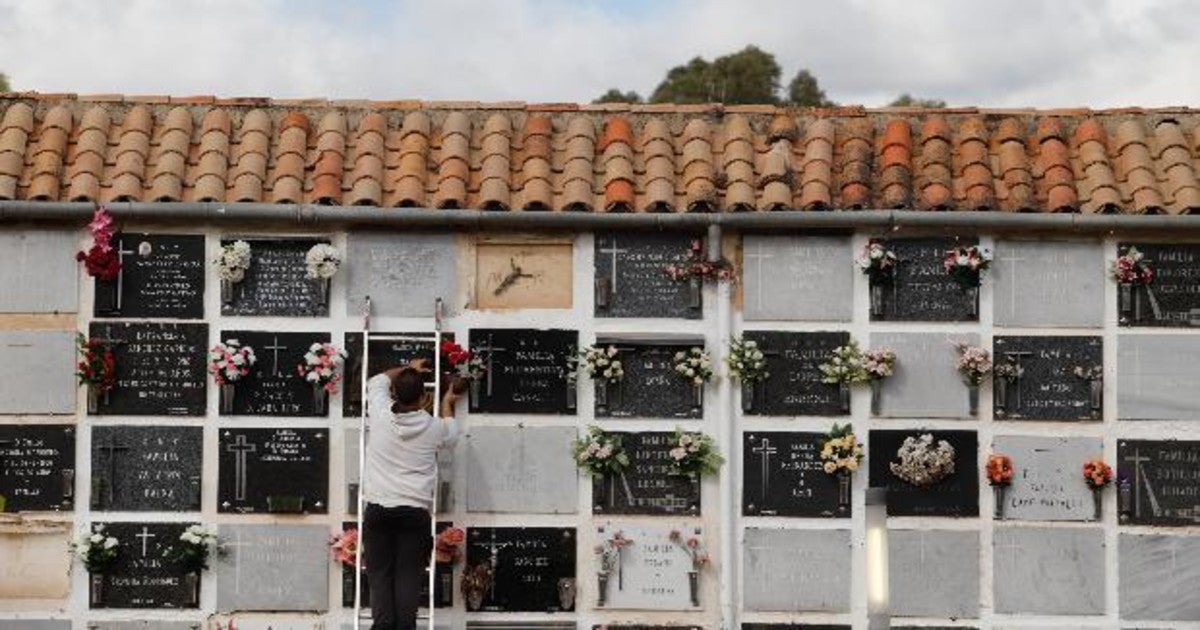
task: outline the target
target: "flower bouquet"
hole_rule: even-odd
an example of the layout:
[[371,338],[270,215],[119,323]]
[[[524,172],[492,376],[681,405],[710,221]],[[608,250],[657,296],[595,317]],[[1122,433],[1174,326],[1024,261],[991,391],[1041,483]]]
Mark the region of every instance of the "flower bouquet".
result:
[[735,276],[734,266],[726,260],[709,261],[705,255],[703,241],[698,239],[693,239],[690,243],[685,262],[669,264],[665,268],[665,273],[675,282],[689,282],[689,306],[694,309],[699,309],[702,304],[702,285],[704,281],[732,280]]
[[680,531],[672,530],[670,537],[671,542],[682,548],[688,554],[691,564],[691,569],[689,573],[689,582],[691,602],[693,607],[699,607],[699,572],[711,563],[711,558],[704,546],[702,540],[697,536],[684,537]]
[[452,341],[442,341],[440,349],[441,355],[456,379],[449,385],[457,394],[461,394],[465,388],[469,388],[469,403],[472,408],[477,408],[480,403],[482,379],[487,374],[486,366],[483,358],[479,353],[470,351]]
[[83,263],[87,274],[96,279],[95,293],[96,311],[104,313],[112,313],[120,310],[120,287],[118,281],[122,264],[120,252],[111,245],[115,231],[113,217],[103,205],[95,209],[91,222],[87,225],[93,242],[89,250],[76,253],[76,260]]
[[256,363],[256,358],[253,348],[249,346],[242,346],[237,339],[229,339],[212,347],[209,352],[208,370],[213,376],[214,381],[220,388],[220,413],[226,415],[232,414],[235,390],[235,383],[239,381],[248,375],[252,366]]
[[316,281],[318,289],[318,304],[323,305],[328,305],[331,278],[336,274],[342,261],[342,256],[338,249],[329,243],[319,243],[312,246],[308,251],[305,258],[306,266],[306,274],[308,278]]
[[824,441],[821,448],[820,457],[823,463],[823,470],[828,474],[836,476],[839,488],[839,509],[843,511],[849,508],[850,502],[851,476],[857,470],[864,455],[863,449],[856,437],[850,424],[842,425],[834,424]]
[[897,358],[895,351],[890,348],[885,347],[876,349],[869,349],[862,354],[863,366],[868,377],[872,395],[871,402],[871,413],[876,416],[882,415],[882,388],[883,380],[894,375]]
[[1112,277],[1118,284],[1118,305],[1122,321],[1140,322],[1144,316],[1146,298],[1150,296],[1149,289],[1155,278],[1155,271],[1144,259],[1145,255],[1134,246],[1122,247],[1112,266]]
[[1098,521],[1102,519],[1102,491],[1113,481],[1113,469],[1099,456],[1085,462],[1083,466],[1083,473],[1084,481],[1092,491],[1094,507],[1094,520]]
[[112,348],[98,341],[77,334],[76,340],[79,357],[76,374],[81,385],[87,386],[87,412],[92,415],[98,412],[102,395],[107,403],[108,394],[116,385],[116,368],[115,355]]
[[120,554],[119,542],[117,538],[105,534],[103,525],[95,525],[91,531],[81,532],[71,545],[72,550],[84,565],[90,574],[90,600],[93,605],[103,605],[105,598],[105,574],[115,566]]
[[897,452],[898,461],[890,462],[889,467],[893,475],[917,487],[928,487],[945,479],[955,472],[955,461],[956,451],[946,440],[939,440],[935,446],[932,434],[927,433],[916,437],[907,437]]
[[850,413],[850,385],[866,382],[870,379],[865,366],[865,358],[856,341],[852,340],[846,345],[837,347],[831,353],[828,361],[819,365],[818,368],[822,374],[822,383],[838,385],[841,411],[845,413]]
[[747,412],[753,409],[756,385],[766,380],[769,376],[765,356],[756,341],[737,337],[731,340],[729,350],[725,360],[731,376],[739,380],[741,384],[742,402],[742,409]]
[[346,351],[328,343],[319,342],[311,345],[304,357],[304,361],[296,366],[296,373],[312,385],[314,400],[314,410],[317,415],[324,415],[326,411],[328,394],[336,393],[337,385],[342,377],[340,370],[347,356]]
[[968,386],[970,415],[974,415],[978,412],[979,386],[992,370],[993,365],[989,351],[982,347],[959,342],[954,344],[958,353],[957,368]]
[[608,396],[610,385],[620,383],[624,375],[622,362],[619,357],[619,350],[614,346],[610,345],[606,347],[594,345],[584,349],[580,356],[580,364],[594,382],[595,388],[597,413],[606,412],[609,404]]
[[870,316],[875,317],[882,317],[884,313],[884,295],[887,286],[893,285],[899,261],[895,253],[887,249],[885,241],[879,239],[871,239],[856,260],[856,264],[863,273],[868,276],[870,291]]
[[1011,386],[1016,386],[1024,374],[1024,368],[1018,363],[1013,360],[1007,360],[994,365],[993,374],[994,402],[998,414],[1002,414],[1007,406],[1008,393]]
[[1004,495],[1006,489],[1012,482],[1014,474],[1013,464],[1011,458],[1002,454],[991,454],[988,458],[986,466],[986,474],[988,482],[993,488],[994,500],[994,518],[999,519],[1003,518]]
[[697,409],[703,408],[703,400],[704,384],[712,380],[715,374],[710,354],[701,347],[692,347],[685,351],[679,351],[674,354],[675,370],[681,377],[686,379],[693,384],[694,394],[693,406]]
[[221,252],[214,262],[218,266],[221,282],[221,300],[223,305],[229,305],[233,303],[234,299],[233,291],[234,285],[245,279],[245,275],[251,265],[252,257],[251,245],[243,240],[239,240],[222,246]]
[[1103,405],[1103,366],[1099,365],[1083,366],[1075,366],[1073,371],[1074,375],[1088,383],[1089,387],[1089,401],[1094,416],[1097,416]]
[[630,461],[623,448],[621,435],[606,432],[596,425],[590,425],[586,435],[575,440],[572,445],[572,453],[577,466],[588,471],[594,476],[600,477],[619,474],[628,468]]
[[993,257],[989,250],[975,246],[960,246],[946,251],[943,258],[943,265],[945,270],[963,291],[970,293],[970,300],[971,316],[978,316],[978,290],[983,272],[989,269]]
[[187,603],[191,606],[198,606],[199,602],[200,576],[201,572],[208,569],[208,562],[210,553],[218,543],[216,527],[194,524],[188,526],[180,536],[171,559],[180,564],[184,571],[183,581],[189,599]]
[[724,462],[724,458],[717,452],[713,439],[708,435],[698,432],[688,432],[676,428],[668,455],[671,462],[672,473],[691,476],[716,474]]
[[[350,528],[333,537],[330,542],[330,548],[333,558],[339,563],[346,567],[353,569],[358,561],[359,547],[359,532],[357,528]],[[365,570],[365,563],[360,567]]]
[[477,611],[481,609],[485,596],[492,588],[495,578],[495,570],[488,561],[464,568],[460,584],[460,590],[465,600],[467,611]]
[[465,534],[462,529],[455,527],[448,527],[436,536],[434,545],[436,562],[443,564],[452,564],[461,559],[463,546],[465,541]]
[[621,554],[623,549],[633,544],[633,540],[626,537],[622,531],[617,531],[610,537],[606,538],[599,544],[595,546],[593,551],[599,562],[599,568],[597,573],[598,585],[597,607],[602,607],[606,604],[609,578],[616,572],[618,583],[618,589],[623,588],[623,575],[621,563]]

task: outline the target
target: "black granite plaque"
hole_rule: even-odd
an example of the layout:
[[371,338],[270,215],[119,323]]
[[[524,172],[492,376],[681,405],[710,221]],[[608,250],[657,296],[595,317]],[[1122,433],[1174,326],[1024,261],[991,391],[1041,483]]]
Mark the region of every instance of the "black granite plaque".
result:
[[885,244],[898,257],[898,265],[892,283],[885,288],[883,295],[883,316],[872,316],[871,320],[900,321],[978,321],[978,290],[964,290],[945,270],[943,261],[946,252],[956,247],[977,245],[976,239],[932,238],[890,239]]
[[[222,306],[222,316],[266,316],[323,317],[329,314],[328,299],[323,305],[319,295],[319,280],[308,279],[305,257],[310,248],[319,243],[328,243],[328,240],[305,239],[282,239],[260,240],[246,239],[250,245],[252,262],[243,280],[234,285],[233,302]],[[222,246],[232,244],[234,240],[222,240]]]
[[96,298],[94,312],[97,317],[204,319],[205,259],[205,240],[203,235],[176,235],[120,233],[114,236],[113,245],[119,253],[122,265],[117,280],[108,282],[96,281]]
[[115,567],[103,576],[104,585],[102,589],[89,588],[91,608],[124,608],[135,609],[158,608],[198,608],[198,582],[186,577],[185,568],[173,557],[180,536],[190,524],[184,523],[123,522],[119,523],[101,523],[104,535],[117,538],[119,551]]
[[780,623],[743,623],[741,626],[742,630],[851,630],[851,626],[846,625],[826,624],[802,624]]
[[634,624],[607,624],[603,625],[593,625],[591,630],[702,630],[700,626],[686,625],[656,625]]
[[0,497],[5,498],[0,512],[53,511],[72,510],[74,505],[75,451],[75,428],[70,425],[0,425]]
[[696,515],[700,513],[701,499],[701,484],[695,476],[672,474],[669,453],[674,434],[670,432],[640,432],[636,433],[620,433],[623,447],[630,460],[630,465],[622,475],[607,475],[603,477],[593,477],[593,514],[656,515]]
[[[1076,368],[1088,369],[1103,369],[1103,342],[1100,336],[998,336],[994,339],[993,356],[998,372],[993,375],[994,416],[998,419],[1062,420],[1100,420],[1102,416],[1102,379],[1092,382],[1084,379],[1075,373]],[[1000,374],[1007,366],[1008,370],[1019,373],[1020,377],[1005,377]]]
[[[453,606],[453,573],[454,565],[450,563],[438,563],[435,568],[436,574],[434,585],[435,591],[435,599],[434,603],[436,608],[449,608]],[[350,608],[354,606],[354,590],[355,580],[353,567],[342,564],[342,607]],[[362,590],[361,603],[364,609],[370,607],[370,590],[367,576],[364,570],[361,583]],[[427,607],[429,599],[428,584],[428,570],[426,570],[422,585],[420,602],[422,607]],[[452,526],[452,523],[438,521],[437,528],[438,534]],[[355,521],[343,523],[343,530],[353,529],[358,525]]]
[[93,510],[120,511],[199,511],[201,506],[201,489],[203,428],[199,427],[161,426],[95,426],[92,432],[92,480],[91,505]]
[[[1143,254],[1143,263],[1148,265],[1154,272],[1154,278],[1150,285],[1122,288],[1121,292],[1129,291],[1130,306],[1122,311],[1119,323],[1123,326],[1148,327],[1200,327],[1200,244],[1183,244],[1121,243],[1118,248],[1123,254],[1131,245]],[[1135,298],[1140,304],[1136,315],[1132,302]]]
[[[313,384],[306,381],[297,371],[312,343],[328,343],[331,339],[330,333],[308,332],[278,332],[234,330],[221,332],[221,341],[236,339],[243,347],[251,346],[258,361],[247,376],[236,382],[232,415],[247,415],[289,417],[325,417],[328,412],[328,397],[323,409],[318,410]],[[340,383],[338,388],[340,392],[345,383]]]
[[[698,236],[679,234],[600,233],[595,235],[595,277],[597,298],[595,312],[595,317],[642,317],[699,319],[702,315],[702,307],[692,301],[688,282],[675,281],[668,276],[666,269],[671,264],[686,264],[690,259],[689,246]],[[602,292],[607,294],[607,306],[603,306]]]
[[489,413],[553,414],[573,414],[574,410],[569,407],[567,392],[568,382],[567,375],[568,359],[577,351],[578,333],[572,330],[492,329],[472,329],[469,334],[471,351],[481,358],[488,371],[479,384],[480,392],[478,404],[471,407],[472,412]]
[[219,448],[218,511],[224,513],[328,513],[329,449],[327,431],[322,429],[259,428],[255,429],[223,429],[220,434]]
[[88,331],[92,338],[110,344],[114,352],[116,364],[116,385],[102,400],[98,412],[104,415],[170,415],[205,416],[207,400],[206,360],[207,356],[208,325],[203,323],[136,323],[92,322]]
[[[645,342],[626,339],[599,337],[597,346],[616,346],[625,376],[620,382],[608,384],[607,405],[596,401],[595,415],[599,417],[688,418],[699,418],[703,417],[702,394],[698,393],[696,385],[676,371],[675,354],[693,347],[704,347],[703,339]],[[585,381],[595,387],[595,381]]]
[[[888,516],[938,516],[969,517],[978,516],[979,474],[977,460],[977,434],[973,431],[875,430],[871,430],[868,448],[871,455],[869,476],[871,487],[886,487],[888,491],[887,500]],[[899,461],[897,453],[906,437],[917,437],[931,432],[935,446],[941,440],[946,440],[955,450],[955,472],[947,478],[926,487],[915,486],[893,474],[889,464]]]
[[1117,488],[1121,524],[1165,526],[1195,526],[1200,524],[1200,441],[1152,440],[1119,440],[1118,445]]
[[747,331],[743,338],[757,342],[765,356],[770,376],[758,385],[758,402],[747,415],[781,416],[810,415],[833,416],[844,415],[837,385],[823,383],[819,366],[828,361],[833,350],[849,342],[850,337],[848,332],[793,332]]
[[576,532],[574,528],[538,527],[478,527],[467,530],[466,561],[469,567],[487,563],[494,567],[494,589],[485,595],[482,610],[504,612],[558,612],[571,609],[564,607],[559,594],[559,580],[576,578]]
[[[369,375],[377,374],[393,367],[406,364],[415,359],[422,358],[428,359],[432,367],[434,358],[434,335],[430,333],[402,333],[373,332],[369,358],[370,364]],[[348,353],[346,364],[346,378],[342,396],[344,418],[357,420],[361,416],[362,376],[362,333],[345,333],[344,338],[344,346]],[[454,335],[450,333],[442,333],[442,341],[454,341]],[[395,337],[407,337],[402,340]]]
[[849,504],[843,509],[839,509],[839,495],[838,478],[824,471],[820,451],[826,437],[824,433],[784,432],[755,432],[743,434],[743,514],[749,516],[849,517],[851,513]]

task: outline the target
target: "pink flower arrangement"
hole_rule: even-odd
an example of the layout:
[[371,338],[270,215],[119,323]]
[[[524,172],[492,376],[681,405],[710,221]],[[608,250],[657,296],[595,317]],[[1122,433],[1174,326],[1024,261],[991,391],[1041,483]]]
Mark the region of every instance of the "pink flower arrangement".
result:
[[209,352],[208,371],[213,375],[214,381],[218,384],[233,383],[248,375],[251,367],[256,363],[256,358],[253,348],[249,346],[242,346],[237,339],[229,339],[212,347]]
[[1144,254],[1135,247],[1129,247],[1125,252],[1117,257],[1113,264],[1112,271],[1114,279],[1120,284],[1129,284],[1134,285],[1141,284],[1148,285],[1152,283],[1155,277],[1155,271],[1144,261]]
[[86,252],[79,252],[75,255],[77,260],[83,262],[88,274],[101,280],[110,281],[116,279],[121,267],[119,253],[111,246],[111,240],[114,234],[114,220],[105,207],[99,205],[94,212],[92,221],[88,225],[93,241],[92,247]]
[[297,366],[297,373],[311,384],[324,388],[328,393],[335,393],[342,376],[339,370],[347,356],[346,352],[329,343],[318,343],[311,344],[309,351],[304,355],[304,361]]
[[982,273],[988,269],[992,260],[992,256],[989,250],[973,246],[963,247],[959,246],[946,251],[943,260],[944,270],[961,286],[965,289],[979,286]]
[[964,343],[956,343],[955,346],[959,354],[957,369],[971,385],[979,385],[991,371],[993,366],[989,351],[979,346],[974,346]]
[[702,241],[698,239],[693,239],[690,244],[687,262],[680,264],[671,264],[666,266],[665,271],[672,280],[679,282],[694,277],[706,280],[732,280],[736,274],[732,265],[727,260],[709,261],[705,255]]
[[682,548],[687,552],[692,563],[692,570],[699,571],[712,561],[701,540],[697,536],[684,537],[680,531],[672,529],[669,540]]
[[863,353],[863,365],[870,379],[875,380],[882,379],[893,375],[897,358],[895,351],[889,348],[870,349]]
[[863,273],[869,276],[872,281],[885,283],[890,281],[898,265],[899,261],[895,253],[887,249],[886,243],[880,239],[871,239],[864,248],[860,257],[856,259],[856,263]]
[[[332,538],[330,545],[331,552],[335,560],[348,567],[355,567],[359,551],[359,533],[356,527],[342,531],[341,535],[337,535]],[[361,568],[365,570],[365,563]]]

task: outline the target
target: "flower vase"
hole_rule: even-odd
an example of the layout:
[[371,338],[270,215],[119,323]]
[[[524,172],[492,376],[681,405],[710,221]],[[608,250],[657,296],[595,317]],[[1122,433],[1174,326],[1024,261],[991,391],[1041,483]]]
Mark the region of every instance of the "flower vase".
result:
[[89,574],[90,580],[90,598],[92,607],[103,607],[105,603],[106,582],[104,573],[96,573],[94,572]]
[[87,388],[87,411],[88,415],[94,415],[98,413],[100,405],[100,397],[101,393],[99,387],[94,385],[89,385]]
[[880,282],[872,282],[870,285],[870,315],[875,318],[882,318],[884,315],[884,297],[886,289],[885,285]]
[[331,279],[326,278],[316,279],[316,297],[318,306],[327,306],[329,301],[329,297],[331,289]]
[[469,382],[469,407],[472,409],[476,409],[480,406],[482,385],[482,381],[477,378],[472,378]]
[[1132,490],[1129,483],[1125,482],[1118,485],[1118,509],[1120,520],[1123,522],[1128,520],[1131,516],[1133,507],[1132,502]]
[[606,606],[608,580],[609,582],[609,576],[605,573],[602,572],[597,574],[598,581],[597,604],[597,608]]
[[610,278],[604,277],[597,277],[595,280],[595,305],[597,309],[608,309],[610,306],[612,287]]
[[870,409],[873,416],[882,416],[882,379],[876,378],[870,379],[871,399],[871,405]]
[[222,304],[227,306],[232,304],[234,301],[234,283],[229,280],[221,279],[220,284],[221,300]]
[[994,518],[1001,521],[1004,517],[1004,501],[1006,486],[1002,485],[993,485],[994,505]]
[[327,411],[328,392],[323,385],[318,383],[313,385],[312,389],[313,393],[313,398],[314,414],[320,416],[326,415]]
[[1098,378],[1089,381],[1090,404],[1092,410],[1099,410],[1102,408],[1103,396],[1103,380]]
[[466,594],[466,606],[468,611],[479,611],[482,607],[485,594],[485,589],[470,589]]
[[743,412],[749,412],[753,410],[754,405],[755,387],[755,383],[753,382],[741,381],[741,406]]
[[977,318],[979,309],[979,289],[978,285],[973,287],[969,287],[966,291],[968,300],[968,313],[971,318]]
[[689,308],[694,309],[700,309],[702,305],[702,294],[703,282],[701,277],[693,276],[688,279]]
[[1103,494],[1102,496],[1103,488],[1101,487],[1093,487],[1092,492],[1094,512],[1093,513],[1093,520],[1098,521],[1102,521],[1103,503]]
[[994,391],[994,406],[998,412],[1005,410],[1007,406],[1007,401],[1009,385],[1009,379],[1001,377],[994,379],[993,383]]
[[700,607],[699,588],[699,572],[694,570],[688,572],[691,604],[694,607]]
[[184,575],[182,579],[183,585],[185,591],[186,603],[186,607],[198,607],[200,595],[200,575],[196,572],[189,572]]
[[576,596],[576,580],[573,578],[559,578],[557,585],[557,590],[559,598],[559,603],[562,611],[571,611],[574,609]]
[[568,378],[566,382],[566,406],[568,410],[576,410],[577,406],[577,380],[574,378]]
[[116,280],[106,280],[96,279],[94,287],[94,306],[97,313],[111,314],[119,312],[118,304],[119,300],[118,292],[117,288],[118,284]]
[[1128,283],[1118,283],[1118,308],[1120,319],[1128,321],[1132,318],[1132,301],[1133,285]]
[[1145,298],[1145,291],[1143,285],[1131,286],[1132,310],[1132,322],[1142,322],[1144,318]]
[[979,384],[969,384],[968,389],[969,415],[974,416],[978,413],[979,405]]
[[225,382],[220,385],[220,413],[223,415],[233,415],[233,410],[236,387],[234,383]]
[[851,486],[851,477],[849,473],[842,472],[837,474],[838,492],[838,508],[840,512],[844,512],[848,510],[850,506]]
[[595,383],[595,402],[597,413],[606,413],[609,405],[608,394],[609,394],[607,381],[601,380],[597,380]]
[[704,394],[704,384],[694,384],[693,391],[693,409],[699,410],[703,408]]
[[843,414],[847,414],[850,413],[851,398],[850,393],[850,385],[846,382],[840,382],[838,386],[839,390],[839,399],[840,409]]

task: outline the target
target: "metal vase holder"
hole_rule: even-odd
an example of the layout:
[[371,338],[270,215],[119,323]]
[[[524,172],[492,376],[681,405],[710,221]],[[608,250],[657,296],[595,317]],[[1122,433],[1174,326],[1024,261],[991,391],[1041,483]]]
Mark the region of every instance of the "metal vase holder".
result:
[[108,400],[108,392],[103,390],[103,393],[97,385],[89,385],[87,388],[87,413],[90,415],[98,414],[101,404],[107,404]]
[[609,577],[607,573],[603,572],[598,572],[597,577],[598,581],[597,602],[596,607],[603,607],[606,605]]
[[96,279],[94,286],[94,300],[95,310],[99,313],[115,313],[119,312],[118,305],[119,297],[117,288],[118,284],[116,280],[106,280]]
[[993,485],[994,505],[994,518],[1001,521],[1004,517],[1004,501],[1006,486],[1004,485]]
[[595,396],[595,403],[597,412],[607,412],[609,404],[609,385],[607,381],[602,379],[597,379],[594,384]]
[[326,278],[316,279],[316,292],[317,304],[320,306],[327,306],[329,302],[329,297],[331,290],[331,279]]
[[994,396],[994,405],[998,413],[1006,409],[1009,385],[1009,378],[1000,377],[993,380]]
[[1119,520],[1123,522],[1128,521],[1133,512],[1132,489],[1129,482],[1118,484],[1118,504]]
[[881,318],[885,315],[884,298],[886,290],[886,285],[881,281],[870,281],[870,315],[875,318]]
[[1132,322],[1142,322],[1144,319],[1144,314],[1146,298],[1146,291],[1143,285],[1131,286],[1132,318]]
[[222,304],[227,306],[232,304],[234,301],[234,288],[235,284],[230,280],[222,279],[220,283],[221,300]]
[[979,408],[979,393],[980,385],[971,383],[973,384],[968,384],[968,392],[969,412],[971,416],[977,415]]
[[1103,381],[1100,377],[1089,381],[1090,406],[1092,410],[1097,411],[1102,408],[1103,400]]
[[225,382],[220,385],[219,395],[220,397],[220,413],[223,415],[231,415],[233,412],[234,400],[237,386],[233,383]]
[[594,290],[595,308],[607,310],[610,307],[612,294],[612,286],[611,279],[607,277],[597,277],[595,280]]
[[103,607],[105,604],[105,597],[106,585],[105,574],[101,573],[93,572],[89,574],[90,584],[90,602],[93,607]]
[[182,579],[187,598],[186,605],[190,607],[198,607],[200,596],[200,576],[198,572],[190,572],[185,574]]
[[977,285],[972,287],[968,287],[966,290],[968,301],[969,316],[977,319],[979,311],[979,286]]
[[694,570],[688,572],[691,604],[694,607],[700,607],[699,586],[699,572]]
[[568,410],[577,410],[577,380],[573,375],[566,378],[566,406]]
[[692,276],[688,278],[689,309],[700,309],[702,306],[702,299],[703,279],[696,276]]
[[1132,301],[1133,285],[1129,283],[1118,283],[1118,306],[1119,316],[1121,320],[1131,320],[1133,315],[1133,306]]
[[575,578],[559,578],[557,585],[557,590],[559,598],[559,603],[562,611],[571,611],[574,609],[576,597],[576,582]]
[[871,400],[871,405],[870,409],[873,416],[882,416],[882,386],[883,382],[881,378],[873,378],[870,380]]
[[704,384],[694,384],[693,389],[693,408],[699,410],[703,408],[704,394],[705,389]]
[[850,413],[851,403],[850,386],[848,382],[841,382],[838,384],[839,394],[839,399],[840,409],[842,413],[846,414]]
[[314,413],[317,415],[325,415],[327,411],[328,392],[322,384],[318,383],[314,383],[312,387],[313,395]]
[[1092,487],[1092,493],[1094,510],[1093,515],[1093,520],[1097,521],[1097,522],[1102,520],[1103,508],[1103,487]]
[[741,407],[743,412],[749,412],[753,410],[754,406],[754,400],[756,388],[754,381],[741,381]]
[[469,399],[469,407],[472,409],[477,409],[480,405],[482,390],[482,381],[478,378],[471,378],[469,381],[468,391]]
[[840,472],[837,474],[838,492],[838,507],[839,511],[844,512],[848,510],[850,506],[851,488],[852,484],[851,475],[847,472]]

